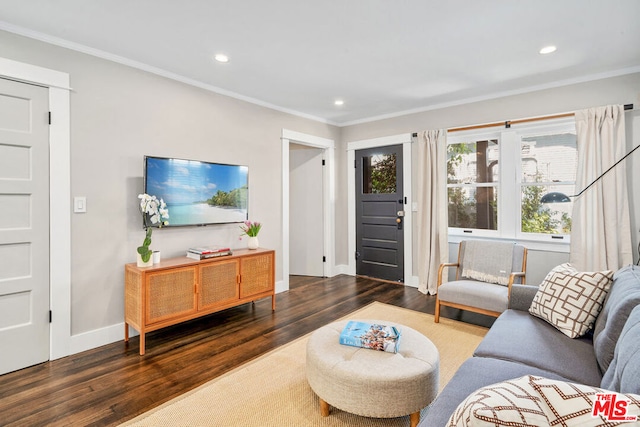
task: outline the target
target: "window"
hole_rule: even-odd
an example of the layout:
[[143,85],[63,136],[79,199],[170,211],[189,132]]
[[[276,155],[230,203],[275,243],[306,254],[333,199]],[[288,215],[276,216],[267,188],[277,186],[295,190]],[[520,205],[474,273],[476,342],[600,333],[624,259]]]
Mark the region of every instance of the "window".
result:
[[469,234],[507,239],[561,241],[567,242],[571,227],[571,215],[572,203],[542,205],[540,198],[548,192],[557,191],[570,195],[574,194],[577,162],[577,154],[574,121],[570,120],[538,122],[534,125],[515,125],[511,128],[490,132],[474,132],[456,133],[448,135],[447,177],[449,231],[451,235]]
[[447,157],[448,207],[449,227],[472,228],[490,230],[497,230],[497,204],[499,177],[499,149],[497,139],[476,140],[449,144]]

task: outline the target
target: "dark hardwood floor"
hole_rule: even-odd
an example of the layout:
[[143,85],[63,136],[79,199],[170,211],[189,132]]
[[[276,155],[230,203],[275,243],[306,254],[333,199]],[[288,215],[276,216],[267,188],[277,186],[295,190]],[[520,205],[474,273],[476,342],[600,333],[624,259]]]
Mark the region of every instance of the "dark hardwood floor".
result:
[[[342,275],[327,279],[297,276],[291,276],[290,290],[277,295],[275,312],[271,312],[271,299],[265,299],[147,334],[146,356],[138,355],[138,337],[133,337],[127,345],[122,341],[0,376],[0,426],[83,426],[87,425],[110,426],[126,421],[208,381],[256,357],[374,301],[378,301],[433,314],[435,297],[422,295],[417,289],[396,284]],[[492,325],[492,318],[452,309],[443,309],[443,316],[487,326]]]

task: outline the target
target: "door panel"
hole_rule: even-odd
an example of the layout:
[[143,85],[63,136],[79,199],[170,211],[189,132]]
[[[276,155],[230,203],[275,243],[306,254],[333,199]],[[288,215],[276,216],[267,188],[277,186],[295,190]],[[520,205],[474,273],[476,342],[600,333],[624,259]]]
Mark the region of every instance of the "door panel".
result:
[[0,374],[9,372],[49,360],[49,176],[48,89],[36,86],[0,79],[0,340],[2,347],[0,354]]
[[390,146],[356,151],[356,267],[356,274],[388,280],[404,282],[404,242],[403,229],[404,199],[402,177],[402,145]]

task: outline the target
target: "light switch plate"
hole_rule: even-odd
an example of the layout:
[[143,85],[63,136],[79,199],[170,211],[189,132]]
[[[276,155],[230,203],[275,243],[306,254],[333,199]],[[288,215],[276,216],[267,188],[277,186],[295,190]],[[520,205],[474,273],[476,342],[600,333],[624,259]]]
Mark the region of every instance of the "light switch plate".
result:
[[83,197],[74,197],[74,213],[86,213],[86,197],[82,196]]

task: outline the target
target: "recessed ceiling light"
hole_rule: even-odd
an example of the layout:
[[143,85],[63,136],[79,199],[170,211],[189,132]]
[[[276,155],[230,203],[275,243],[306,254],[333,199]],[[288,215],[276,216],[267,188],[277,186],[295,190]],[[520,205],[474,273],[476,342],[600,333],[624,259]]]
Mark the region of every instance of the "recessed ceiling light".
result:
[[334,105],[339,106],[340,106],[344,105],[344,101],[340,99],[338,99],[334,101]]
[[540,49],[539,53],[542,54],[547,54],[555,52],[557,48],[555,47],[557,46],[550,45],[552,46],[547,46]]
[[229,59],[227,55],[223,54],[216,54],[214,58],[215,58],[215,60],[222,63],[226,63],[229,62]]

